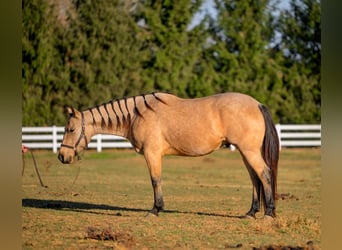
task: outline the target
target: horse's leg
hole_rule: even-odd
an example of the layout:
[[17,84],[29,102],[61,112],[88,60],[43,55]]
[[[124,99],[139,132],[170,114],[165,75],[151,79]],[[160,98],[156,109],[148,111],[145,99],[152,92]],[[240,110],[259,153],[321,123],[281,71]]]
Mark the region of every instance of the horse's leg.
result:
[[145,151],[144,155],[148,166],[152,184],[153,189],[154,193],[154,205],[150,212],[151,213],[157,216],[160,210],[161,212],[164,208],[164,204],[162,192],[161,179],[161,155],[155,152],[153,153],[148,153]]
[[273,217],[275,217],[275,202],[273,196],[272,186],[271,185],[272,177],[270,169],[266,164],[261,155],[261,154],[260,150],[250,151],[251,150],[247,150],[245,151],[241,151],[243,155],[248,163],[252,168],[259,179],[260,180],[263,187],[264,195],[265,199],[263,201],[265,205],[265,215]]
[[262,185],[257,175],[253,169],[243,155],[242,154],[243,160],[249,173],[253,186],[252,198],[252,202],[250,210],[248,211],[246,215],[255,218],[255,214],[260,211],[260,199],[261,185]]

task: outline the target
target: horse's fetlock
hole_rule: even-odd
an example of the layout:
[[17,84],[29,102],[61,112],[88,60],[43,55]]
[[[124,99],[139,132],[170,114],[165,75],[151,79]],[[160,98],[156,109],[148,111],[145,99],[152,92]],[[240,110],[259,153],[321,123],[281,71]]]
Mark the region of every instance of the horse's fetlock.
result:
[[275,218],[276,217],[275,212],[275,208],[271,207],[272,208],[266,208],[265,215],[265,216],[269,216]]
[[158,209],[158,211],[160,211],[164,209],[164,202],[162,198],[158,198],[160,199],[157,199],[154,205],[154,207]]
[[161,181],[159,177],[158,179],[151,178],[151,182],[153,187],[158,187],[156,186],[160,185]]

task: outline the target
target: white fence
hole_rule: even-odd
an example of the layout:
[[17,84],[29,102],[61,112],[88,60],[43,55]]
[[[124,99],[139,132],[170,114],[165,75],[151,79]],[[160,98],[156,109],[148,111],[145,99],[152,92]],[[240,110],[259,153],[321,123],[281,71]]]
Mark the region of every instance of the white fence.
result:
[[[52,149],[56,153],[62,141],[64,132],[64,127],[51,126],[53,127],[22,127],[22,144],[29,148],[36,149]],[[124,138],[119,136],[109,135],[102,135],[100,134],[92,137],[90,143],[88,144],[88,148],[96,148],[99,153],[105,148],[130,148],[132,147],[131,143]]]
[[[280,143],[280,147],[321,147],[321,125],[285,125],[277,124],[276,127],[279,137]],[[51,126],[53,127],[22,127],[22,144],[33,149],[52,149],[56,154],[63,138],[64,127]],[[96,148],[99,153],[105,148],[132,148],[131,143],[124,138],[119,136],[107,135],[98,135],[93,136],[87,148]],[[234,150],[234,147],[230,148]]]
[[278,134],[280,142],[280,147],[321,147],[321,125],[285,125],[277,124],[276,127]]

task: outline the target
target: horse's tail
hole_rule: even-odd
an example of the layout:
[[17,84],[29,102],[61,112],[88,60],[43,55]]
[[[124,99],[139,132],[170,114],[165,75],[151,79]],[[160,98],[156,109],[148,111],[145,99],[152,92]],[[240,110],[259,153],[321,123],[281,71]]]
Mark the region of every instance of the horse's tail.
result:
[[[259,103],[259,109],[260,109],[265,121],[265,133],[262,147],[261,152],[262,150],[262,156],[267,165],[270,169],[271,177],[271,185],[273,196],[274,202],[276,202],[277,182],[278,163],[279,157],[279,140],[278,135],[270,113],[268,109],[263,105]],[[264,192],[262,192],[263,203],[265,208],[265,201]],[[275,217],[275,210],[274,215]]]

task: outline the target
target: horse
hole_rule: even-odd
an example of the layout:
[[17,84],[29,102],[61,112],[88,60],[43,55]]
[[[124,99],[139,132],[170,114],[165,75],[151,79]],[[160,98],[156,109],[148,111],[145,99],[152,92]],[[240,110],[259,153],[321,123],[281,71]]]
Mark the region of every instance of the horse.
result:
[[240,93],[230,92],[197,98],[181,98],[169,93],[153,92],[153,93],[112,100],[106,103],[89,108],[81,112],[71,107],[65,107],[68,117],[62,142],[59,150],[58,159],[65,164],[69,164],[79,159],[81,152],[85,150],[92,137],[97,134],[111,134],[125,137],[132,145],[136,152],[143,155],[147,164],[154,194],[154,204],[149,213],[157,216],[160,211],[164,210],[164,205],[161,180],[162,164],[162,157],[166,155],[193,156],[201,156],[206,155],[224,146],[234,145],[239,151],[250,176],[253,187],[251,207],[245,216],[255,218],[255,214],[260,211],[260,204],[263,203],[264,215],[272,218],[276,217],[276,203],[277,173],[279,154],[279,139],[270,112],[267,107],[248,95]]

